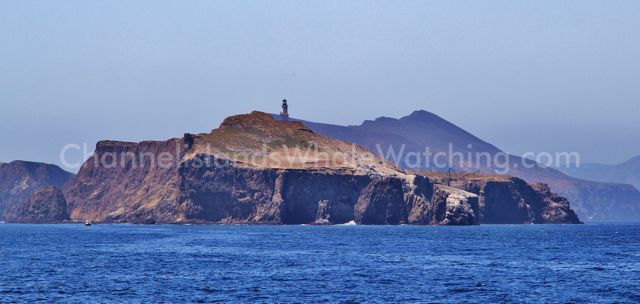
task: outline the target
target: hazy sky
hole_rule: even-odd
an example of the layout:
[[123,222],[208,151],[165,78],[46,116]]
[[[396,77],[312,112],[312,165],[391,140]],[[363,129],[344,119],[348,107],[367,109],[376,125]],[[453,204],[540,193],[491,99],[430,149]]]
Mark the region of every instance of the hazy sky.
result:
[[224,117],[253,110],[277,112],[281,98],[287,97],[293,117],[338,124],[358,124],[363,120],[383,116],[400,117],[420,108],[434,112],[510,153],[572,151],[581,152],[583,161],[616,163],[640,153],[640,1],[246,1],[0,1],[0,162],[20,159],[59,163],[59,150],[67,143],[89,143],[91,150],[98,139],[137,141],[181,136],[185,132],[205,132],[217,127]]

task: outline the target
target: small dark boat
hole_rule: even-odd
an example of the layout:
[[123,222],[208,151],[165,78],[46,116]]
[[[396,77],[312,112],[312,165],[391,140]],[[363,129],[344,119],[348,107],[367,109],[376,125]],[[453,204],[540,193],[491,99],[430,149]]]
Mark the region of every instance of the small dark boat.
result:
[[92,225],[91,221],[87,221],[89,220],[85,221],[84,225],[87,226],[92,226]]

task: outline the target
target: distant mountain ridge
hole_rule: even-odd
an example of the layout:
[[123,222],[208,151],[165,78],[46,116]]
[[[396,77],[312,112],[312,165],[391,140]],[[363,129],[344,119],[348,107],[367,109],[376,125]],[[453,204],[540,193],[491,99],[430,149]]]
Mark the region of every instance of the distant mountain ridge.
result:
[[592,163],[586,163],[579,166],[573,166],[557,168],[559,170],[568,175],[578,178],[604,182],[614,183],[629,184],[640,190],[640,155],[616,165],[611,165]]
[[[398,119],[386,117],[381,117],[374,120],[366,120],[360,125],[342,126],[299,120],[316,132],[360,145],[374,152],[379,152],[378,147],[394,146],[396,152],[400,151],[400,145],[405,145],[405,151],[411,151],[424,152],[425,147],[429,147],[432,152],[448,152],[450,143],[453,152],[486,152],[494,154],[502,151],[493,145],[482,140],[463,129],[458,127],[435,114],[422,110],[414,112],[407,116]],[[446,169],[444,166],[436,169]]]
[[[386,152],[392,150],[396,152],[404,148],[405,152],[423,153],[427,146],[432,153],[442,152],[446,154],[459,152],[465,153],[488,153],[493,156],[503,153],[500,149],[435,114],[423,110],[419,110],[399,119],[384,117],[365,121],[360,125],[343,126],[293,119],[301,122],[316,132],[360,145],[378,153],[381,146],[384,158]],[[551,190],[569,198],[572,206],[583,220],[596,221],[640,221],[640,191],[628,185],[583,180],[569,176],[555,169],[544,167],[532,161],[516,156],[504,154],[509,164],[507,175],[519,177],[529,182],[539,182],[549,184]],[[477,171],[491,173],[496,173],[496,167],[465,159],[467,167],[455,163],[442,166],[429,166],[421,165],[418,169],[435,170],[445,170],[450,166],[455,170],[472,172]],[[410,165],[407,160],[403,159],[397,163],[406,168]],[[524,168],[524,163],[531,168]],[[282,119],[277,114],[275,118]]]

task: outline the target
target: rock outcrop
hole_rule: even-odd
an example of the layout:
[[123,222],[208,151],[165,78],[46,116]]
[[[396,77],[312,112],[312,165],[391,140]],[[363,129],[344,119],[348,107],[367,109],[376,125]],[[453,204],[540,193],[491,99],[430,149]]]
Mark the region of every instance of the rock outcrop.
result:
[[503,180],[472,180],[465,183],[464,189],[479,195],[480,222],[491,224],[526,223],[580,223],[578,217],[570,207],[567,199],[552,192],[546,184],[529,184],[518,178],[507,178]]
[[54,165],[34,162],[22,161],[12,161],[14,162],[0,164],[0,215],[4,214],[5,209],[12,209],[25,202],[30,198],[33,193],[47,186],[52,186],[62,188],[65,183],[72,179],[73,174],[65,171]]
[[52,186],[47,186],[33,193],[28,200],[22,203],[6,208],[4,217],[6,222],[15,223],[59,223],[70,219],[67,210],[67,203],[61,190]]
[[580,223],[577,215],[571,207],[567,199],[552,192],[548,185],[539,183],[529,184],[522,179],[500,175],[479,173],[451,173],[423,172],[436,183],[449,184],[456,188],[463,189],[478,196],[478,210],[479,222],[489,224],[552,223]]
[[472,193],[440,184],[435,184],[426,177],[421,175],[414,175],[405,186],[405,192],[404,197],[406,205],[407,215],[407,223],[418,225],[475,225],[480,223],[478,203],[478,196]]
[[548,223],[580,223],[577,214],[570,208],[568,199],[551,192],[547,184],[529,184],[518,178],[512,177],[496,180],[472,179],[466,182],[462,188],[479,196],[481,222],[489,224],[510,224],[533,223],[537,224]]
[[[211,133],[194,135],[186,134],[184,138],[158,142],[131,143],[107,141],[97,143],[95,154],[83,165],[75,179],[64,188],[72,220],[79,221],[145,223],[238,223],[261,224],[340,224],[352,221],[361,224],[473,225],[480,223],[483,216],[479,196],[470,192],[438,184],[419,174],[410,174],[375,156],[368,150],[315,133],[298,122],[277,121],[267,114],[256,112],[249,114],[230,117]],[[553,208],[549,207],[548,214],[553,213]]]
[[532,222],[537,223],[581,223],[575,211],[571,208],[568,200],[564,197],[552,192],[547,184],[539,183],[535,184],[531,185],[537,195],[537,200],[533,200],[538,202],[538,208],[540,216]]

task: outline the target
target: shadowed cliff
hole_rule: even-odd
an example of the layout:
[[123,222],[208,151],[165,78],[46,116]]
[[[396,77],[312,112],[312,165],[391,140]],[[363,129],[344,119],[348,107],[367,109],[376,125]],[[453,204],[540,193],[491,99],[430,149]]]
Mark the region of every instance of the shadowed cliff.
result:
[[60,188],[74,176],[73,174],[63,170],[55,165],[41,163],[24,161],[12,161],[14,162],[0,164],[0,215],[7,213],[13,213],[15,208],[27,201],[31,196],[35,192],[49,186]]

